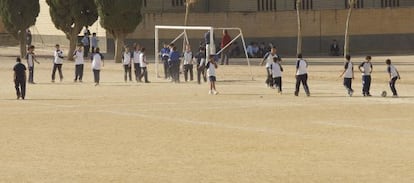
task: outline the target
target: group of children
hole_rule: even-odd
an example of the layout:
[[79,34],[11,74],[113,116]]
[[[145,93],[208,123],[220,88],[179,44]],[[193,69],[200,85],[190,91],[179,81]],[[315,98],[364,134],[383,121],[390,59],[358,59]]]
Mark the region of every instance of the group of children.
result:
[[206,61],[206,48],[200,47],[198,52],[194,55],[189,44],[185,46],[185,50],[182,54],[177,51],[177,47],[173,44],[169,44],[164,43],[162,48],[160,52],[160,56],[164,66],[164,76],[166,80],[170,78],[172,82],[179,83],[180,81],[180,67],[184,68],[183,69],[183,73],[185,82],[189,81],[193,81],[194,75],[193,69],[196,64],[197,76],[197,83],[201,85],[201,78],[206,82],[208,76],[210,83],[210,87],[209,94],[217,95],[218,93],[215,88],[216,76],[215,69],[217,69],[217,59],[216,55],[209,55],[209,59],[210,60]]
[[[270,52],[266,53],[261,63],[262,66],[265,61],[266,63],[266,67],[267,77],[265,82],[268,87],[274,88],[278,89],[278,93],[282,94],[282,76],[283,68],[281,64],[282,59],[277,53],[277,49],[273,47]],[[308,77],[308,71],[307,69],[308,65],[307,61],[303,59],[302,54],[297,54],[296,71],[296,82],[294,95],[297,96],[299,95],[300,84],[302,84],[304,88],[306,95],[310,97],[310,92],[309,87],[307,83]],[[362,74],[362,92],[363,96],[368,97],[372,96],[370,93],[371,79],[371,75],[373,67],[371,61],[371,56],[367,56],[364,62],[361,63],[358,68]],[[352,81],[354,78],[354,73],[353,64],[351,61],[351,56],[346,54],[346,59],[344,67],[344,71],[340,75],[340,77],[343,77],[343,84],[345,87],[349,96],[353,95],[354,91],[352,88]],[[389,84],[394,97],[398,97],[398,95],[395,86],[397,79],[401,78],[399,73],[394,65],[391,64],[391,60],[387,58],[386,62],[387,66],[387,71],[389,75],[390,79]]]
[[145,47],[140,48],[140,45],[135,45],[133,49],[127,46],[124,47],[124,51],[122,55],[122,62],[124,69],[124,80],[126,83],[129,77],[129,81],[132,81],[132,65],[134,65],[135,73],[134,71],[135,76],[135,80],[138,82],[142,82],[142,78],[144,78],[144,82],[147,83],[151,83],[148,79],[148,75],[147,66],[148,62],[145,53]]

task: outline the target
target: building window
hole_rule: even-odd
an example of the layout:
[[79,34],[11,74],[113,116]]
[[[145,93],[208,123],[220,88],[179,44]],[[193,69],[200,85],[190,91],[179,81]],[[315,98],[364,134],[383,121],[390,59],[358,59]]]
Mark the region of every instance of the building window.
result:
[[276,11],[276,1],[278,0],[257,0],[257,3],[258,11]]
[[381,0],[381,6],[382,8],[393,7],[399,7],[399,0]]
[[[356,3],[355,3],[353,8],[364,8],[364,0],[356,0]],[[345,8],[349,8],[349,0],[345,0]]]
[[184,6],[185,4],[185,0],[172,0],[172,6],[175,7],[180,6]]
[[[364,8],[364,0],[356,0],[356,3],[355,3],[353,8]],[[349,0],[345,0],[345,8],[349,8]]]
[[[309,10],[313,9],[313,0],[301,0],[301,6],[300,8],[304,10]],[[297,6],[296,8],[296,0],[292,1],[294,2],[294,7],[296,11]]]

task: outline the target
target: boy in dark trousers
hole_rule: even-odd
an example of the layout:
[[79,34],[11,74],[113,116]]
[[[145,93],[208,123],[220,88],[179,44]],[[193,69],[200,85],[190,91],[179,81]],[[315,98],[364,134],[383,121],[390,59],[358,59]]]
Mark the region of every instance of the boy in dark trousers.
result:
[[306,60],[303,59],[302,54],[298,54],[298,59],[296,65],[296,81],[295,96],[298,96],[299,92],[300,83],[302,83],[305,91],[308,97],[310,96],[310,93],[309,88],[307,83],[308,77],[308,73],[307,69],[308,65]]
[[128,46],[126,46],[125,45],[124,50],[122,57],[122,61],[124,69],[124,80],[126,83],[129,75],[129,81],[132,81],[132,75],[131,71],[132,69],[131,65],[133,61],[132,60],[133,54]]
[[169,57],[169,64],[170,72],[172,79],[173,82],[178,83],[180,82],[179,78],[179,74],[180,58],[180,53],[178,52],[176,47],[174,46],[171,51]]
[[203,78],[204,82],[207,82],[206,73],[206,66],[205,68],[206,62],[206,56],[205,49],[204,47],[200,47],[199,51],[196,55],[195,57],[197,60],[197,80],[198,84],[201,84],[201,75]]
[[343,75],[343,84],[347,90],[349,96],[352,96],[354,91],[352,88],[352,81],[354,78],[354,72],[353,63],[351,61],[351,57],[350,55],[346,55],[346,61],[344,65],[344,70],[340,76],[341,78]]
[[165,79],[169,78],[170,77],[168,61],[169,57],[170,49],[168,45],[169,44],[164,43],[163,46],[163,47],[160,52],[161,59],[163,62],[164,69],[164,73]]
[[366,56],[366,60],[362,63],[359,65],[359,69],[362,74],[362,80],[363,88],[362,90],[363,96],[369,97],[371,96],[370,91],[371,79],[371,75],[373,68],[372,64],[371,63],[371,56]]
[[34,63],[40,64],[41,63],[37,61],[35,57],[35,53],[34,52],[35,46],[31,45],[28,48],[28,52],[26,56],[27,63],[29,71],[29,75],[28,82],[30,84],[35,84],[34,79]]
[[14,71],[14,80],[16,92],[17,98],[18,99],[22,98],[23,100],[25,99],[26,89],[26,67],[25,65],[21,63],[21,59],[20,58],[16,58],[16,62],[17,62],[13,69]]
[[273,82],[273,86],[278,89],[278,93],[281,94],[282,92],[282,77],[283,67],[281,65],[279,58],[275,58],[277,57],[273,58],[273,62],[270,66],[270,68],[272,76]]
[[395,86],[397,79],[401,79],[400,75],[398,71],[395,66],[391,64],[391,60],[389,59],[387,59],[386,62],[387,66],[388,64],[387,71],[389,73],[390,79],[389,83],[391,91],[393,92],[393,97],[395,98],[399,97],[398,96]]

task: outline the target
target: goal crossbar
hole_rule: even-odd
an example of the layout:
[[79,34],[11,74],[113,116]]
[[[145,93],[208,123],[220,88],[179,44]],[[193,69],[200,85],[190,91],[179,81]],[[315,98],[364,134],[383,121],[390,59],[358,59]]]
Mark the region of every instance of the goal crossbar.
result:
[[154,30],[155,36],[155,64],[156,78],[159,78],[159,74],[158,70],[160,57],[159,56],[159,30],[161,29],[176,30],[183,30],[183,32],[176,37],[171,43],[175,42],[179,39],[184,36],[184,41],[188,43],[188,39],[186,31],[189,30],[206,30],[210,31],[210,44],[211,42],[213,46],[214,44],[214,30],[235,30],[239,32],[239,34],[235,37],[227,44],[216,53],[215,53],[215,49],[212,49],[206,50],[206,58],[208,61],[210,53],[211,54],[219,54],[225,49],[226,49],[234,42],[239,38],[241,38],[244,51],[246,59],[250,72],[251,79],[254,80],[251,67],[250,60],[248,56],[247,49],[242,30],[240,28],[234,27],[225,28],[221,27],[217,28],[209,26],[177,26],[159,25],[155,25],[155,32]]

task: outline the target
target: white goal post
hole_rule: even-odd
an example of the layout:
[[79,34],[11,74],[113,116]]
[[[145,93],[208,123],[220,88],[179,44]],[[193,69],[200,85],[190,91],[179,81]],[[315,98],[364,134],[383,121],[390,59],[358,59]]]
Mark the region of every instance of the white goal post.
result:
[[253,76],[249,57],[248,56],[247,49],[244,37],[241,29],[232,27],[228,28],[216,28],[209,26],[175,26],[159,25],[155,25],[155,38],[154,36],[155,42],[155,70],[156,78],[159,78],[159,66],[160,58],[159,51],[160,53],[159,45],[160,47],[159,38],[159,30],[182,30],[184,31],[180,34],[172,41],[169,43],[174,43],[182,37],[184,37],[184,41],[185,43],[189,43],[187,35],[187,30],[201,30],[210,31],[210,44],[215,46],[214,41],[214,30],[235,30],[239,32],[240,33],[236,36],[226,45],[220,50],[216,53],[216,50],[212,48],[208,50],[206,50],[206,58],[208,61],[210,53],[211,54],[220,54],[223,50],[227,48],[234,42],[239,38],[241,38],[244,51],[247,63],[250,70],[250,75],[252,80],[254,79]]

